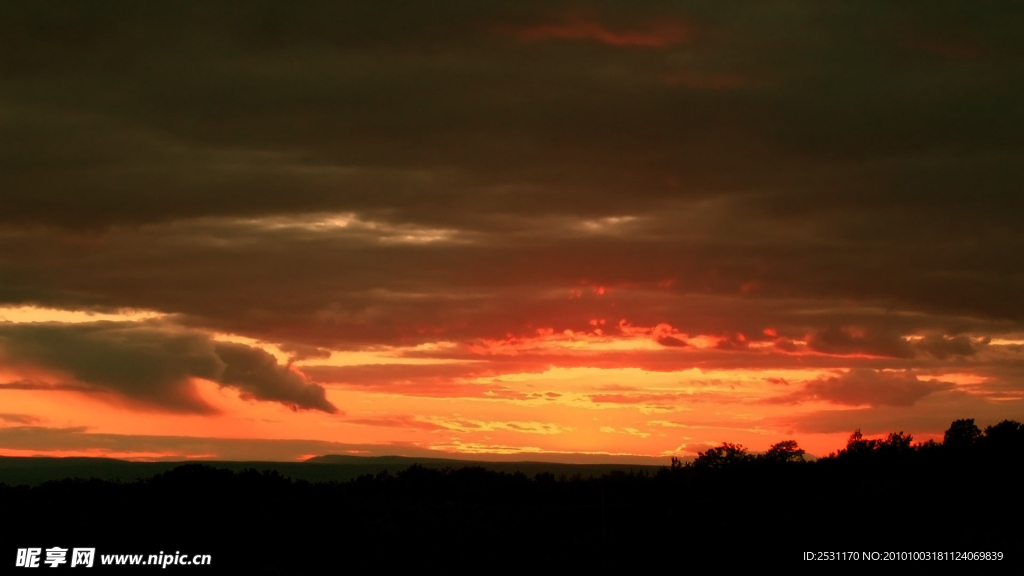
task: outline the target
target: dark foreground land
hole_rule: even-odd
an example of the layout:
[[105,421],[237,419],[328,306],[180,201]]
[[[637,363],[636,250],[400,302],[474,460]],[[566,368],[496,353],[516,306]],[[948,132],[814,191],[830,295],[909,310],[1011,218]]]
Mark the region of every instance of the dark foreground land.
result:
[[[730,443],[706,452],[691,463],[587,477],[489,470],[478,466],[446,467],[410,466],[397,473],[380,472],[344,481],[316,482],[292,479],[277,470],[227,470],[194,463],[131,482],[69,479],[30,486],[0,485],[5,563],[12,565],[17,547],[97,547],[97,554],[151,554],[175,552],[212,555],[211,567],[171,566],[173,572],[303,574],[322,568],[334,574],[413,563],[429,569],[485,570],[524,562],[550,562],[579,567],[624,560],[639,569],[660,558],[676,565],[734,567],[813,564],[802,559],[805,552],[929,552],[948,556],[930,561],[968,570],[1019,568],[1024,544],[1024,426],[1011,420],[979,432],[970,421],[956,421],[942,443],[913,444],[909,436],[896,433],[879,442],[852,436],[847,448],[827,458],[807,463],[795,443],[782,442],[757,457]],[[135,568],[121,568],[122,573],[153,573],[158,567]],[[865,570],[885,562],[859,560],[855,567]]]

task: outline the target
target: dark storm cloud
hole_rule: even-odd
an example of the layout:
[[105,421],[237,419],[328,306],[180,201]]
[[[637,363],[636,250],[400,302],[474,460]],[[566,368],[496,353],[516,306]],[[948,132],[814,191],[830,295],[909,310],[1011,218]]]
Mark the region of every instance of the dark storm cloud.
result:
[[[338,411],[325,397],[324,388],[277,364],[273,356],[262,350],[239,344],[215,342],[206,334],[159,323],[130,323],[98,322],[79,324],[41,323],[27,324],[0,324],[0,359],[6,367],[48,370],[73,381],[56,387],[109,395],[155,409],[182,412],[210,412],[214,409],[200,399],[190,383],[189,378],[204,378],[239,390],[244,398],[279,402],[296,409],[315,409],[333,413]],[[53,385],[45,384],[30,389],[52,389]]]
[[[999,199],[1011,201],[1020,172],[1015,142],[1022,114],[1010,104],[1021,87],[1019,38],[1012,23],[1022,8],[1006,2],[993,9],[964,11],[961,2],[917,2],[897,7],[881,2],[792,3],[614,2],[547,4],[448,2],[431,4],[318,2],[284,8],[271,2],[231,3],[213,1],[150,7],[129,3],[41,2],[10,7],[2,25],[7,174],[16,203],[2,214],[6,222],[47,221],[82,227],[216,214],[261,214],[323,210],[358,210],[398,219],[477,225],[486,214],[617,214],[626,209],[650,212],[673,200],[756,192],[766,208],[817,213],[847,206],[870,213],[894,207],[939,212],[963,201],[962,185],[975,184],[967,212],[986,219],[998,215]],[[615,42],[646,35],[663,42]],[[519,31],[542,30],[525,41]],[[977,176],[979,165],[997,177]]]
[[[601,2],[531,5],[493,2],[359,3],[182,2],[169,6],[128,3],[33,2],[11,5],[0,22],[0,190],[0,302],[102,308],[130,306],[180,314],[184,325],[245,334],[293,346],[348,347],[527,334],[538,328],[586,330],[592,317],[652,326],[665,321],[686,334],[724,334],[736,353],[770,326],[797,352],[796,340],[826,354],[877,355],[904,362],[926,353],[938,361],[960,361],[978,347],[965,339],[1020,330],[1024,315],[1019,218],[1024,177],[1019,96],[1024,83],[1019,3],[849,1],[834,2]],[[325,408],[318,400],[259,384],[274,399]],[[355,219],[346,226],[311,226],[338,213]],[[288,381],[288,374],[266,369],[253,380]],[[182,391],[170,391],[168,401],[191,403]],[[908,334],[936,334],[915,345]]]
[[800,402],[812,400],[826,401],[836,404],[855,406],[911,406],[928,395],[954,389],[956,384],[931,379],[927,381],[921,380],[912,372],[891,372],[860,368],[854,368],[838,376],[822,377],[807,383],[801,391],[769,400],[772,403]]

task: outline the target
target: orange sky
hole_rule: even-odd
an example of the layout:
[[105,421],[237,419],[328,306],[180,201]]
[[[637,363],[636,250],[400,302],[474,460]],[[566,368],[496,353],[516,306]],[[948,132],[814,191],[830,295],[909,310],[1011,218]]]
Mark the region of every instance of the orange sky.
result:
[[[396,454],[578,460],[583,453],[605,461],[662,462],[670,456],[687,457],[724,441],[741,443],[753,450],[763,450],[775,442],[793,437],[812,454],[823,455],[843,445],[852,425],[869,427],[880,412],[911,414],[928,404],[940,411],[937,424],[963,407],[986,407],[995,419],[1003,406],[1014,407],[1019,399],[1012,398],[985,406],[986,378],[958,368],[932,372],[927,380],[899,370],[859,368],[874,357],[865,354],[837,355],[807,350],[802,342],[793,350],[780,349],[773,328],[767,326],[758,340],[739,350],[722,349],[723,337],[682,334],[665,323],[648,327],[603,318],[590,320],[591,331],[537,329],[533,335],[466,342],[436,341],[406,347],[379,346],[298,360],[275,344],[227,334],[210,334],[213,339],[243,343],[269,352],[278,363],[307,380],[314,374],[338,413],[291,409],[279,403],[255,400],[240,391],[199,377],[187,380],[209,412],[200,414],[167,412],[92,389],[73,374],[9,364],[0,375],[8,382],[35,382],[35,387],[0,389],[6,413],[21,415],[4,422],[8,431],[41,426],[59,432],[51,440],[27,438],[2,449],[5,455],[100,455],[135,459],[240,458],[250,455],[229,443],[198,451],[153,442],[150,437],[198,437],[206,439],[319,441],[304,451],[298,441],[290,453],[273,451],[272,456],[298,458],[324,451],[359,454]],[[160,315],[134,311],[96,316],[86,313],[21,307],[0,310],[0,316],[10,325],[162,322]],[[862,401],[846,400],[838,383],[859,379],[861,390],[876,381],[905,391],[908,400],[877,390],[864,391]],[[1019,343],[987,344],[986,353],[995,355]],[[754,365],[730,368],[735,356],[754,357]],[[915,432],[919,440],[939,437],[940,427]],[[83,390],[45,389],[74,382]],[[658,341],[670,336],[680,343],[668,347]],[[830,417],[849,425],[828,426]],[[77,437],[61,441],[59,434]]]

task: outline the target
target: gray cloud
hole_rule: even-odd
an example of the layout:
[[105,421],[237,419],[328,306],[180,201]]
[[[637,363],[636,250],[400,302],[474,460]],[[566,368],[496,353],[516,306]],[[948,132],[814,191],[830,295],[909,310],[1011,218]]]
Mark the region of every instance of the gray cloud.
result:
[[279,346],[282,351],[290,354],[293,361],[310,359],[315,358],[329,358],[331,351],[324,349],[299,343],[285,343]]
[[232,343],[216,343],[213,350],[224,364],[224,369],[217,381],[223,385],[238,388],[244,398],[281,402],[296,409],[316,409],[331,413],[338,411],[325,397],[325,391],[320,385],[308,382],[305,378],[289,367],[278,364],[275,357],[263,350],[245,345]]
[[909,342],[893,331],[872,330],[866,333],[859,333],[855,330],[835,328],[827,328],[816,333],[808,343],[811,348],[818,351],[833,354],[864,354],[900,358],[907,358],[915,355]]
[[980,346],[988,345],[990,339],[986,338],[977,343],[966,335],[948,336],[940,334],[933,334],[926,337],[916,344],[916,345],[936,358],[943,360],[953,356],[973,356],[977,354]]
[[[326,400],[324,389],[276,362],[272,356],[264,351],[244,345],[215,342],[203,333],[157,322],[134,323],[96,322],[76,324],[44,323],[16,324],[0,323],[0,362],[8,366],[40,368],[69,376],[73,381],[59,387],[112,394],[144,406],[170,411],[191,412],[207,412],[214,410],[199,398],[188,378],[204,378],[241,391],[245,398],[280,402],[297,409],[315,409],[333,413],[338,410]],[[6,387],[24,387],[25,383],[16,382]]]
[[[783,6],[776,3],[660,2],[637,5],[614,1],[529,6],[518,3],[450,1],[424,8],[385,1],[357,8],[349,3],[315,3],[284,12],[272,3],[189,2],[151,8],[117,2],[85,6],[59,0],[11,7],[2,24],[0,70],[3,75],[8,193],[17,199],[1,216],[6,223],[47,222],[83,228],[214,215],[245,215],[353,210],[393,220],[452,224],[483,229],[504,217],[561,214],[588,216],[655,213],[671,204],[722,196],[737,198],[758,213],[825,215],[835,236],[895,233],[880,220],[893,218],[897,235],[918,227],[949,233],[950,208],[958,206],[957,221],[1009,225],[1004,203],[1014,202],[1021,172],[1016,140],[1022,116],[1010,103],[1019,90],[1020,39],[1012,23],[1022,8],[1003,2],[998,10],[965,10],[962,1],[913,2],[905,6],[850,0],[822,6],[809,1]],[[627,35],[676,24],[687,31],[686,40],[639,48],[604,42],[592,35],[550,35],[525,42],[515,30],[568,25],[575,19]]]
[[839,376],[823,377],[807,383],[801,391],[769,400],[774,403],[801,402],[811,400],[827,401],[836,404],[855,406],[911,406],[926,396],[937,393],[954,389],[956,384],[934,380],[920,380],[912,372],[889,372],[860,368],[853,368]]

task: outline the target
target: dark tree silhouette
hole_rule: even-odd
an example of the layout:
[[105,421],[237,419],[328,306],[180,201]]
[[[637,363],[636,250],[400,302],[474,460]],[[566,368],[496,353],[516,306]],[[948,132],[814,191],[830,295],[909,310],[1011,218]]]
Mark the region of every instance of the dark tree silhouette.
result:
[[699,468],[720,468],[732,465],[749,460],[746,448],[739,444],[735,444],[727,442],[723,442],[721,446],[709,449],[704,452],[700,452],[692,464]]
[[848,439],[846,448],[838,451],[834,456],[843,457],[855,457],[868,454],[875,450],[878,444],[878,440],[872,440],[864,439],[860,429],[856,429]]
[[970,448],[982,436],[982,432],[975,424],[974,419],[960,419],[954,421],[944,433],[943,444],[946,448],[957,450]]
[[782,463],[793,462],[804,462],[805,451],[799,447],[795,440],[785,440],[772,445],[769,449],[762,457],[765,461]]
[[888,453],[897,452],[906,452],[912,450],[912,436],[901,431],[888,434],[888,436],[877,444],[877,449]]
[[1003,446],[1020,445],[1024,440],[1024,426],[1019,422],[1011,420],[1005,420],[995,425],[986,427],[984,434],[985,441],[993,445]]

